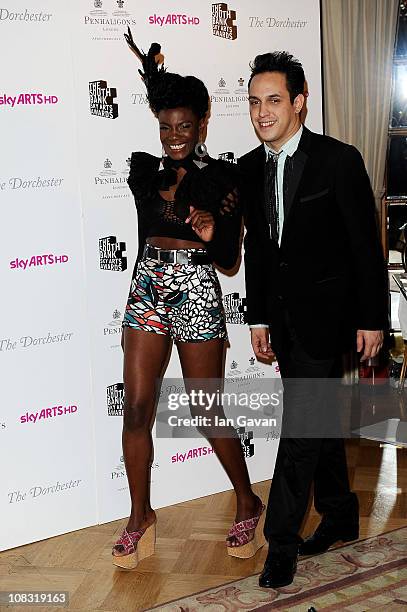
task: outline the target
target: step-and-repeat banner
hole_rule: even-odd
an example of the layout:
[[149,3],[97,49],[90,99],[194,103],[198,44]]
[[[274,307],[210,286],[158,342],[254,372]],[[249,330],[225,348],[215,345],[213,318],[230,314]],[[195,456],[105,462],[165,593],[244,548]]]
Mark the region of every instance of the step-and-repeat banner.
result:
[[[209,154],[235,162],[236,158],[258,144],[250,123],[247,98],[249,63],[257,54],[273,50],[289,50],[303,62],[309,91],[306,125],[322,132],[322,117],[319,0],[259,0],[218,3],[198,1],[154,2],[143,0],[76,0],[70,3],[52,0],[1,0],[0,5],[0,52],[2,59],[0,98],[1,161],[0,170],[0,207],[3,231],[0,246],[0,278],[3,298],[0,303],[0,363],[2,398],[0,417],[0,462],[3,467],[0,494],[0,550],[128,515],[129,495],[121,447],[123,401],[121,324],[137,248],[137,216],[127,181],[131,152],[140,150],[161,156],[157,122],[148,107],[136,57],[129,51],[122,35],[130,25],[135,40],[145,51],[154,40],[161,44],[168,70],[197,76],[206,83],[212,100],[207,142]],[[227,489],[232,486],[207,442],[202,439],[156,439],[151,476],[153,506],[160,507]],[[245,324],[244,274],[242,268],[232,276],[220,275],[230,339],[225,375],[240,390],[257,380],[278,376],[278,367],[259,364],[253,357]],[[249,428],[239,431],[253,482],[271,478],[278,442],[273,435],[257,440]],[[165,376],[173,379],[181,376],[175,349]]]

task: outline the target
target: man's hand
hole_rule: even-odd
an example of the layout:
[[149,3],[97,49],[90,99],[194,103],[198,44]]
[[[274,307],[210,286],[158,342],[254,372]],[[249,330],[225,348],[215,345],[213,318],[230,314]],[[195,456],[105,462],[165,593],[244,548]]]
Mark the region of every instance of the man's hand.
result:
[[210,212],[196,209],[192,206],[190,206],[190,213],[189,217],[185,221],[185,223],[190,223],[193,229],[198,236],[202,241],[207,242],[211,241],[213,238],[215,226],[214,218]]
[[381,330],[374,331],[370,330],[357,330],[357,353],[363,353],[359,361],[364,361],[377,355],[383,344],[383,331]]
[[274,355],[271,347],[269,335],[269,331],[268,327],[250,328],[251,334],[251,342],[253,350],[255,354],[256,358],[260,358],[264,359],[273,357]]

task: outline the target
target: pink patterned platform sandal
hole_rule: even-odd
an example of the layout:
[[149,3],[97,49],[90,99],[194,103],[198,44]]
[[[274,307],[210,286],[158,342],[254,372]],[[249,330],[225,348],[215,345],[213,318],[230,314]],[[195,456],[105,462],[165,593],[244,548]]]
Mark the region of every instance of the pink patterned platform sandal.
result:
[[112,550],[113,560],[113,564],[119,567],[127,569],[135,569],[141,560],[154,554],[155,549],[156,531],[156,523],[154,522],[146,529],[142,529],[130,532],[125,528],[114,546],[123,546],[125,555],[115,555]]
[[[262,505],[260,513],[254,517],[236,523],[235,521],[227,536],[230,537],[235,537],[237,544],[233,546],[227,546],[228,554],[231,556],[246,559],[254,556],[259,549],[267,543],[263,533],[263,530],[265,518],[265,506],[263,503]],[[248,531],[254,530],[253,539],[249,540]]]

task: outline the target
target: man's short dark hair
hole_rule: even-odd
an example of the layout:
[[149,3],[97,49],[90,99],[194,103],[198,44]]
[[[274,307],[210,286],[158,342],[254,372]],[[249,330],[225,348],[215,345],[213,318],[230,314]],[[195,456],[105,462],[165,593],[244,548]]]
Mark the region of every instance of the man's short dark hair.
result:
[[297,95],[304,93],[305,83],[305,77],[302,64],[290,54],[285,51],[276,51],[274,52],[257,55],[254,61],[250,66],[252,70],[248,84],[249,88],[253,77],[259,74],[267,72],[278,72],[285,74],[287,86],[292,104]]

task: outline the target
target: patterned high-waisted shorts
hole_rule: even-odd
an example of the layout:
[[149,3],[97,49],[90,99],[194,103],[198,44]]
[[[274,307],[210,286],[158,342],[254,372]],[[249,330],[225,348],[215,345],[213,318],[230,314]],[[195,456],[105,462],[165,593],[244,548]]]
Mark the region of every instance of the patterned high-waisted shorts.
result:
[[220,286],[214,267],[210,264],[203,265],[158,263],[155,259],[144,258],[138,264],[132,280],[123,325],[136,329],[170,336],[175,340],[185,342],[200,342],[215,339],[227,339],[227,333]]

